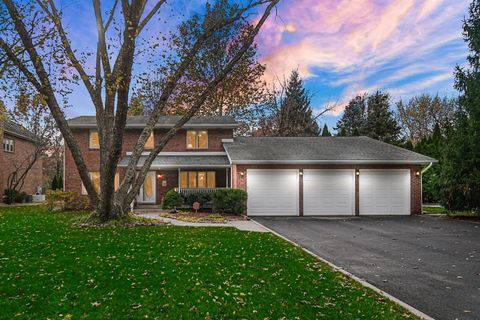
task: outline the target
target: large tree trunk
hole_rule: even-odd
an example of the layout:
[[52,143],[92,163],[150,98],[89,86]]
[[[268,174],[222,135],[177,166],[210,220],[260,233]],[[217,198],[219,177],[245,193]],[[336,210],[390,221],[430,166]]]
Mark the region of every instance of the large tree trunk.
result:
[[[88,169],[76,140],[65,118],[51,81],[51,75],[47,73],[42,57],[32,35],[28,32],[24,18],[17,10],[17,4],[12,0],[4,0],[15,29],[15,34],[21,41],[9,45],[6,38],[0,37],[0,47],[8,57],[10,61],[44,97],[72,155],[94,211],[90,218],[105,221],[124,218],[128,215],[130,205],[137,194],[153,161],[168,141],[201,107],[219,84],[232,70],[252,44],[254,39],[279,0],[261,0],[248,2],[248,4],[220,20],[205,24],[205,28],[179,62],[178,67],[167,76],[168,80],[133,150],[124,178],[116,192],[114,188],[115,176],[121,153],[129,103],[130,89],[135,52],[135,45],[139,40],[139,36],[146,25],[159,10],[166,0],[159,0],[146,12],[147,0],[115,1],[105,24],[99,0],[93,0],[98,36],[95,76],[88,75],[72,47],[62,24],[60,13],[56,9],[54,1],[36,1],[41,13],[51,20],[49,24],[54,26],[69,65],[77,71],[80,80],[84,85],[95,108],[100,147],[100,193],[97,193],[88,173]],[[265,10],[239,51],[199,96],[186,114],[161,140],[147,158],[144,165],[137,171],[137,165],[147,140],[158,120],[160,115],[177,88],[179,80],[183,77],[199,51],[208,39],[218,30],[243,18],[255,8],[266,4]],[[111,52],[107,51],[110,46],[107,40],[106,32],[114,18],[117,2],[121,7],[120,11],[123,16],[124,28],[121,32],[122,39],[116,59],[110,63]],[[16,54],[16,47],[21,44],[28,57],[31,65],[19,59]]]

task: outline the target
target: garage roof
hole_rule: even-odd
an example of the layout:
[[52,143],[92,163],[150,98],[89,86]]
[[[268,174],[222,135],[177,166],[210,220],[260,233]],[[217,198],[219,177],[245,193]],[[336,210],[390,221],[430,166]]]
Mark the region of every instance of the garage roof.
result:
[[[207,168],[216,167],[220,168],[225,167],[229,167],[230,165],[227,155],[158,155],[150,167],[153,169],[180,168],[188,168],[192,167],[199,168]],[[119,167],[127,167],[130,157],[131,156],[127,155],[119,162]],[[147,157],[146,155],[142,155],[139,160],[137,166],[140,167],[143,165]]]
[[[239,126],[232,116],[202,116],[200,117],[193,117],[182,127],[187,128],[235,128]],[[68,121],[69,126],[73,128],[96,128],[97,126],[95,116],[82,116],[70,119]],[[148,119],[148,116],[128,116],[126,126],[128,128],[144,128]],[[172,128],[181,118],[181,116],[161,116],[158,121],[155,127],[158,128]]]
[[423,164],[438,161],[429,157],[367,137],[359,137],[240,137],[234,138],[233,142],[224,142],[225,149],[232,163],[245,164],[277,163],[281,164],[296,163],[328,163],[332,164],[349,163],[367,164],[371,163],[398,164]]

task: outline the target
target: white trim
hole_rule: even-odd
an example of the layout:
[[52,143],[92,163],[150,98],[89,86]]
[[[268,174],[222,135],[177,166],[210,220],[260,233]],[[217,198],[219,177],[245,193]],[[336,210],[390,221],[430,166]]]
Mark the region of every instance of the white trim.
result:
[[[184,128],[193,129],[209,129],[213,128],[226,129],[234,129],[239,127],[239,124],[185,124],[179,129],[186,129]],[[82,129],[94,129],[98,128],[96,124],[71,124],[69,125],[71,128]],[[128,124],[124,127],[127,129],[142,129],[146,127],[146,124]],[[177,124],[164,124],[158,125],[158,124],[154,128],[172,128]]]
[[388,164],[424,164],[429,163],[434,161],[408,160],[236,160],[231,163],[238,164]]
[[354,280],[358,282],[362,285],[368,288],[385,297],[391,301],[399,305],[412,313],[417,316],[425,320],[436,320],[412,306],[408,304],[388,293],[378,288],[372,284],[361,278],[356,276],[353,274],[338,266],[307,249],[267,227],[253,219],[249,219],[259,226],[267,230],[271,233],[293,245],[309,254],[315,258],[325,263],[331,267],[334,272],[337,271]]
[[[157,155],[160,156],[222,156],[226,155],[228,156],[226,152],[200,152],[190,151],[188,152],[161,152]],[[151,152],[145,151],[147,152],[142,152],[141,156],[146,156],[150,155]],[[130,152],[126,152],[126,156],[131,156],[133,152],[128,151]]]
[[[152,165],[149,170],[163,170],[168,169],[187,168],[200,168],[198,169],[205,168],[230,168],[230,165]],[[125,168],[129,165],[118,165],[119,168]],[[141,165],[137,165],[137,168],[141,168],[143,166]]]

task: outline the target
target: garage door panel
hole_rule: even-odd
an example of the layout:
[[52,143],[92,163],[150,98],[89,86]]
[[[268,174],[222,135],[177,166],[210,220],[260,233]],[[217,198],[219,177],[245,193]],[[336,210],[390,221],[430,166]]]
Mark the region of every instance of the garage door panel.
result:
[[410,215],[410,170],[361,170],[359,181],[360,215]]
[[299,193],[298,170],[263,170],[251,169],[247,171],[247,178],[248,206],[247,211],[249,216],[294,216],[298,215],[299,200]]
[[324,216],[329,215],[354,215],[354,170],[304,170],[304,215],[320,215]]

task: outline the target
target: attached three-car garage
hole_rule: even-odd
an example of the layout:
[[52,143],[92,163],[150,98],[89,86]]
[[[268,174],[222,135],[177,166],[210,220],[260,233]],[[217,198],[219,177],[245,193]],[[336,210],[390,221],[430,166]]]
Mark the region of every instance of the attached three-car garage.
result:
[[223,144],[232,165],[232,187],[245,189],[248,193],[247,212],[248,216],[341,216],[364,215],[407,215],[421,213],[421,165],[431,164],[437,160],[407,150],[365,137],[308,137],[296,138],[272,137],[250,138],[242,137]]

